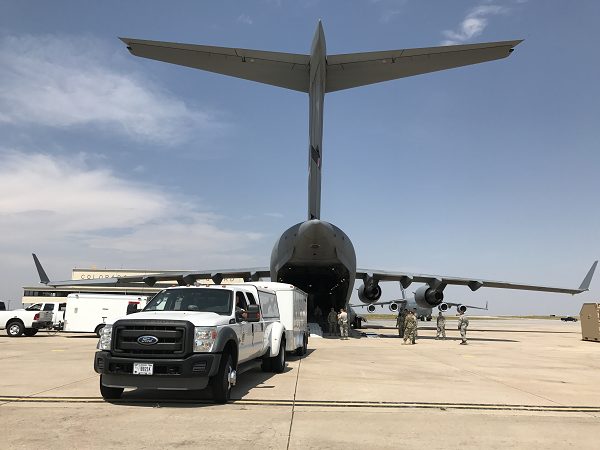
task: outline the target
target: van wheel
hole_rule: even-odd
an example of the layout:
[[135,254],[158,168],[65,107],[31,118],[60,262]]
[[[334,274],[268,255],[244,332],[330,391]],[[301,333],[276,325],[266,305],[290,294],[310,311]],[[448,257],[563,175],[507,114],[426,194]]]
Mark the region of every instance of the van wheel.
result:
[[124,388],[120,388],[110,387],[103,385],[102,380],[102,374],[100,377],[100,391],[103,398],[107,400],[113,400],[120,399],[124,390]]
[[216,403],[227,403],[230,398],[232,388],[235,383],[236,372],[233,366],[232,356],[225,352],[222,356],[218,371],[211,381],[212,387],[213,398]]
[[99,339],[101,336],[102,329],[105,327],[105,324],[100,324],[95,328],[94,332],[97,336]]
[[302,346],[297,348],[295,354],[298,356],[304,356],[307,352],[307,340],[306,334],[303,339],[303,343]]
[[285,370],[286,362],[285,356],[286,358],[285,345],[285,339],[282,339],[280,345],[279,353],[275,357],[271,358],[272,371],[276,373],[281,373]]
[[38,330],[33,328],[26,328],[24,331],[24,335],[28,337],[29,337],[33,336],[37,334]]
[[6,330],[8,336],[11,337],[19,337],[24,333],[25,329],[24,325],[19,321],[13,321],[8,324]]

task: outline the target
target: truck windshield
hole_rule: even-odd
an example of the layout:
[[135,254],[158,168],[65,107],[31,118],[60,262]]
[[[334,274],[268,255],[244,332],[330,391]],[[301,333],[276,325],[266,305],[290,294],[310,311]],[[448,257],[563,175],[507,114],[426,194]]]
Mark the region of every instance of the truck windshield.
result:
[[232,291],[221,289],[193,289],[185,288],[183,289],[173,289],[162,291],[152,298],[143,311],[187,311],[210,312],[216,313],[222,315],[230,315],[232,310]]

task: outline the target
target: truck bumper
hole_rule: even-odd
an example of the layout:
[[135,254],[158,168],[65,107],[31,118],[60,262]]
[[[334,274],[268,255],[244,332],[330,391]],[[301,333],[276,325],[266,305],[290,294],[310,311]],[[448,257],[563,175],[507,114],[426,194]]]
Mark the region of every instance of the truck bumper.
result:
[[[115,357],[108,351],[99,351],[95,353],[94,364],[94,370],[102,376],[102,384],[111,387],[130,387],[144,389],[187,390],[198,390],[206,388],[210,378],[216,374],[220,363],[221,354],[194,354],[182,359],[154,358],[131,358]],[[154,375],[133,375],[133,362],[152,363],[154,367]]]

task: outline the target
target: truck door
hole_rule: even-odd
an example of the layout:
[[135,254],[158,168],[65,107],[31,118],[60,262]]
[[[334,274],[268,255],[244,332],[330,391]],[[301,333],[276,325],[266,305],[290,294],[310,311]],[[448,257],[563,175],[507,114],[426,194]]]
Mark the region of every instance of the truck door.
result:
[[[239,361],[244,362],[252,358],[253,354],[252,324],[243,319],[237,322],[239,332],[238,336],[239,340],[239,346],[238,350],[239,354]],[[236,291],[236,309],[240,308],[246,311],[248,303],[244,292]],[[237,319],[237,313],[236,315],[236,321]]]
[[[253,356],[256,357],[261,356],[264,346],[264,322],[261,317],[261,322],[251,323],[252,327],[253,341]],[[250,305],[257,305],[256,300],[251,292],[247,292],[246,294]]]

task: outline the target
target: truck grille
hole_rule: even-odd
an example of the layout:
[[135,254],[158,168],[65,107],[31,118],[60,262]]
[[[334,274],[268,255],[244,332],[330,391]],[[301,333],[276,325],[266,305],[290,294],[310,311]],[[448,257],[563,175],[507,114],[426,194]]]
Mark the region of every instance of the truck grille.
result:
[[[119,320],[113,326],[113,352],[114,356],[131,357],[151,357],[158,358],[181,357],[190,352],[194,329],[194,325],[187,321],[141,320]],[[151,344],[142,344],[137,340],[143,336],[149,336],[156,338],[156,342]]]

